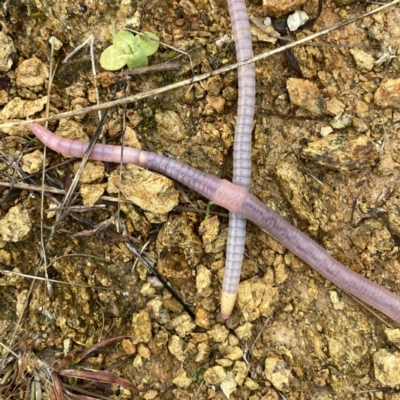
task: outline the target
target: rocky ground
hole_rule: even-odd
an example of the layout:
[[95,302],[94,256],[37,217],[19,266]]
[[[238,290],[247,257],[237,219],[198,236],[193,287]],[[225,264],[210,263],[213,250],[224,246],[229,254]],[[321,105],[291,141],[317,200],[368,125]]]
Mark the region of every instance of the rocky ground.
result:
[[[206,200],[163,177],[137,167],[90,162],[82,173],[71,213],[55,225],[56,211],[79,165],[79,161],[46,151],[46,195],[42,203],[40,192],[44,154],[42,145],[33,139],[26,126],[1,127],[0,280],[0,342],[9,348],[0,350],[0,398],[22,398],[30,390],[53,399],[50,379],[72,392],[81,388],[110,398],[179,399],[400,399],[400,333],[394,322],[373,312],[333,286],[257,227],[248,224],[246,253],[237,305],[230,320],[220,319],[219,308],[228,220],[226,212],[212,205],[209,218],[205,217]],[[400,7],[396,6],[333,31],[294,50],[295,69],[283,53],[257,62],[257,95],[253,142],[253,167],[251,192],[317,241],[345,265],[400,295],[400,264],[398,260],[400,237],[400,130],[400,64],[397,47],[400,42]],[[47,103],[50,115],[81,109],[96,103],[96,87],[102,102],[162,87],[234,63],[235,57],[226,2],[222,0],[57,2],[5,1],[0,19],[0,124],[44,116]],[[110,110],[103,132],[114,138],[126,126],[124,144],[166,154],[219,177],[231,179],[231,158],[237,95],[237,80],[235,71]],[[102,70],[97,62],[115,33],[125,26],[155,33],[166,46],[150,57],[150,66],[179,57],[179,70],[139,74],[130,78]],[[256,55],[279,46],[271,30],[259,26],[267,16],[279,17],[299,8],[315,16],[318,1],[263,1],[248,1],[249,14],[258,20],[252,26]],[[377,8],[378,4],[341,0],[327,1],[313,27],[291,33],[295,40],[326,27]],[[140,392],[118,385],[76,383],[60,378],[64,371],[78,366],[114,373],[137,386]],[[97,112],[51,122],[49,127],[63,137],[88,140],[98,124]],[[146,243],[144,254],[195,313],[193,320],[126,246],[126,242],[139,249]],[[94,79],[87,46],[64,65],[61,60],[91,34],[95,36],[94,51],[99,75]],[[77,352],[118,335],[131,335],[77,364],[72,364]],[[49,93],[50,36],[55,36],[55,76]],[[6,271],[49,278],[64,282],[48,284]],[[41,261],[42,242],[46,246],[47,273]]]

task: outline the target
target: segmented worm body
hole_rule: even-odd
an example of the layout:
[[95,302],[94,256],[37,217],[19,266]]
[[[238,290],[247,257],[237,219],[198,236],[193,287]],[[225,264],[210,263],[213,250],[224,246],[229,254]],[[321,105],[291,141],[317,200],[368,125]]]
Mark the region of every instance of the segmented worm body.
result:
[[[132,163],[158,172],[168,176],[191,188],[216,204],[251,221],[269,233],[278,241],[322,275],[340,288],[351,294],[400,323],[400,297],[346,267],[330,256],[328,252],[270,208],[264,204],[246,190],[230,182],[205,173],[171,158],[133,148],[124,147],[122,163]],[[37,123],[29,126],[35,135],[48,147],[60,153],[77,157],[83,157],[89,143],[75,141],[59,137]],[[121,162],[121,147],[117,146],[97,144],[94,148],[90,158],[96,160],[113,162],[117,163]]]
[[[238,69],[238,103],[234,142],[233,161],[233,175],[232,182],[248,191],[251,177],[251,149],[252,131],[255,103],[255,64],[249,64]],[[228,318],[232,311],[236,298],[243,260],[246,230],[246,219],[230,212],[225,267],[222,289],[221,314],[223,318]],[[228,0],[228,4],[235,44],[237,61],[241,61],[251,58],[253,54],[249,20],[244,0]]]

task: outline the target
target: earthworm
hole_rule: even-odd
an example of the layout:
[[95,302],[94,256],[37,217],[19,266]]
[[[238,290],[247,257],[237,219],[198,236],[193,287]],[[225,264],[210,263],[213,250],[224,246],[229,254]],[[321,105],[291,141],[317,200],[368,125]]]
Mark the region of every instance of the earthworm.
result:
[[[323,248],[246,190],[230,182],[205,173],[171,158],[133,148],[124,147],[122,163],[132,163],[155,171],[168,176],[187,186],[218,205],[251,221],[262,229],[266,231],[289,250],[338,287],[351,294],[400,323],[400,297],[353,271],[336,260]],[[32,132],[47,146],[53,150],[64,154],[82,158],[89,144],[59,137],[37,123],[29,125]],[[121,163],[121,146],[96,144],[89,159]],[[221,313],[222,317],[227,316],[227,311],[222,308]]]
[[[238,102],[233,151],[233,173],[232,182],[248,191],[251,177],[251,144],[256,92],[255,87],[255,63],[243,66],[238,69]],[[243,260],[246,232],[246,219],[230,212],[226,254],[225,269],[223,278],[221,306],[224,318],[228,318],[232,311],[236,298]],[[236,51],[237,62],[253,57],[253,53],[249,19],[246,9],[245,0],[228,0],[228,5]]]

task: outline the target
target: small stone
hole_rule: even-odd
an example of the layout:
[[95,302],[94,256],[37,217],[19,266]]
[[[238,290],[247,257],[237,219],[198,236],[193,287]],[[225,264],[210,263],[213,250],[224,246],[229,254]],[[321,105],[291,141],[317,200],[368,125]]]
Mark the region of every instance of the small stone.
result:
[[138,139],[136,131],[128,126],[127,126],[125,130],[124,139],[124,146],[133,147],[133,148],[142,149],[142,146]]
[[332,133],[333,131],[333,129],[329,126],[324,126],[326,127],[322,127],[320,131],[320,135],[323,137],[325,137]]
[[1,263],[7,266],[11,266],[12,264],[12,258],[11,253],[3,249],[0,249],[0,263]]
[[136,353],[136,347],[132,342],[130,339],[123,339],[121,342],[121,346],[126,354],[131,355],[132,355]]
[[373,358],[375,377],[385,386],[394,387],[400,384],[400,353],[391,353],[385,349],[380,349],[373,355],[372,360]]
[[209,339],[219,343],[225,342],[228,336],[229,332],[229,331],[225,326],[220,324],[217,324],[214,326],[207,332],[208,334]]
[[249,322],[245,322],[244,324],[235,329],[235,332],[239,339],[243,341],[246,341],[250,339],[252,335],[252,330],[253,324]]
[[338,115],[331,120],[330,122],[331,126],[335,129],[343,129],[351,125],[352,121],[352,115],[349,113],[345,113],[341,115]]
[[360,118],[366,118],[370,112],[368,104],[363,101],[357,101],[355,105],[355,111],[356,115]]
[[297,10],[287,18],[287,25],[290,31],[294,32],[295,31],[309,20],[309,17],[307,13],[301,10]]
[[186,137],[185,127],[181,119],[177,113],[170,110],[168,110],[163,113],[158,110],[154,118],[157,123],[158,132],[164,139],[169,140],[173,142],[178,142],[182,140]]
[[336,116],[343,114],[344,111],[346,107],[344,103],[335,97],[333,97],[326,102],[326,108],[325,113],[329,115]]
[[196,326],[192,321],[191,317],[187,314],[183,314],[183,315],[177,317],[171,321],[171,325],[172,329],[175,329],[178,335],[182,338],[186,336],[191,333]]
[[9,102],[7,104],[0,113],[0,120],[15,119],[22,119],[30,116],[42,110],[47,102],[47,96],[42,97],[42,98],[34,100],[23,100],[17,96]]
[[279,17],[301,8],[308,0],[263,0],[262,4],[265,12],[268,16],[275,17]]
[[195,362],[198,363],[202,363],[206,361],[204,360],[207,360],[209,356],[210,350],[209,344],[206,342],[202,342],[197,345],[197,353],[195,358]]
[[233,347],[232,346],[228,346],[226,347],[221,349],[221,351],[224,355],[224,357],[230,360],[236,361],[242,358],[243,356],[243,352],[241,348],[237,346]]
[[263,283],[259,278],[253,278],[240,283],[238,293],[238,304],[243,314],[245,321],[253,321],[261,315],[265,316],[269,316],[279,298],[278,289],[270,284]]
[[189,387],[192,382],[192,379],[188,378],[186,372],[186,371],[181,368],[178,372],[178,374],[172,381],[174,384],[180,388],[185,389]]
[[383,107],[387,107],[400,108],[400,78],[396,79],[383,79],[379,87],[375,93],[374,101],[378,106]]
[[280,285],[281,284],[285,282],[288,277],[288,272],[287,274],[286,268],[284,263],[279,263],[278,265],[274,266],[275,276],[275,282]]
[[80,190],[80,192],[82,196],[82,201],[85,206],[93,206],[99,199],[103,194],[106,186],[105,182],[104,184],[99,184],[81,185]]
[[320,116],[324,112],[326,104],[324,99],[315,83],[311,82],[307,80],[294,78],[289,78],[286,85],[290,98],[291,103],[296,105],[310,112],[312,116]]
[[206,329],[209,329],[211,326],[211,322],[210,320],[207,312],[203,307],[199,306],[196,309],[196,317],[195,322],[196,320],[196,325]]
[[217,113],[221,113],[223,111],[225,103],[225,99],[221,96],[213,96],[207,95],[206,98],[208,105],[212,107]]
[[154,214],[164,214],[172,210],[178,204],[179,196],[179,192],[175,187],[173,181],[163,176],[132,164],[129,164],[122,167],[122,181],[120,178],[119,168],[111,173],[108,182],[107,191],[110,193],[117,193],[120,191],[124,195],[125,199],[129,200],[143,209],[149,211]]
[[141,356],[139,355],[137,355],[133,361],[132,363],[133,367],[139,370],[143,367],[143,360]]
[[138,354],[144,359],[149,359],[151,355],[149,348],[141,343],[141,344],[138,345],[137,350]]
[[374,57],[370,54],[365,52],[365,51],[358,49],[350,49],[350,53],[351,53],[357,65],[358,69],[359,69],[363,72],[372,70],[374,66],[374,61],[375,63]]
[[208,94],[212,96],[218,96],[220,93],[224,85],[222,78],[218,75],[217,76],[209,78],[207,81],[206,86]]
[[236,390],[237,384],[234,378],[234,373],[231,371],[229,371],[226,376],[224,380],[222,382],[220,386],[222,391],[227,398],[229,399],[231,394]]
[[168,348],[171,354],[175,356],[182,363],[185,359],[185,355],[183,351],[183,341],[179,336],[175,335],[172,335],[168,342]]
[[32,222],[31,224],[30,214],[27,210],[23,209],[19,204],[18,206],[11,207],[6,215],[0,222],[0,235],[2,239],[6,242],[18,242],[22,240],[31,230]]
[[224,359],[216,359],[216,363],[221,366],[225,368],[229,368],[233,365],[233,361],[232,360]]
[[4,31],[0,31],[0,72],[5,72],[9,71],[12,66],[13,62],[13,58],[16,52],[16,50],[12,40],[9,36],[4,33]]
[[[21,167],[23,171],[29,173],[29,174],[33,174],[39,171],[43,168],[43,154],[40,150],[36,150],[31,153],[27,154],[22,157]],[[46,158],[46,166],[48,165],[48,161]]]
[[253,391],[258,390],[260,388],[259,384],[252,379],[251,378],[247,378],[244,384],[249,389]]
[[273,384],[276,389],[283,391],[289,388],[290,382],[292,378],[291,367],[284,362],[284,361],[277,357],[268,357],[265,361],[265,368],[264,373],[267,379]]
[[220,230],[220,221],[217,216],[213,216],[202,222],[199,228],[199,233],[202,237],[202,241],[205,248],[205,253],[214,253],[213,248],[214,250],[214,244],[219,234]]
[[400,329],[396,328],[397,329],[388,328],[386,330],[385,328],[385,333],[389,341],[395,344],[399,344],[400,342]]
[[143,395],[143,398],[146,400],[151,400],[155,399],[158,395],[158,391],[150,389],[151,390],[147,390]]
[[212,274],[210,270],[208,269],[203,265],[199,265],[197,268],[196,281],[196,286],[198,294],[201,295],[204,293],[205,289],[209,288],[211,284],[211,278]]
[[213,366],[215,367],[208,368],[204,373],[204,379],[207,385],[220,385],[223,380],[225,379],[226,375],[226,373],[223,367],[219,366]]
[[348,171],[366,167],[373,164],[378,156],[378,151],[373,141],[366,136],[362,136],[351,138],[346,135],[333,134],[310,143],[309,142],[307,147],[302,149],[301,154],[304,158],[329,168],[344,171]]
[[15,72],[16,76],[16,82],[19,87],[27,88],[37,86],[43,85],[49,77],[49,73],[47,67],[40,59],[36,58],[32,58],[24,61],[18,66]]
[[151,321],[148,312],[143,310],[138,313],[134,314],[132,318],[132,330],[131,334],[133,335],[132,341],[134,345],[142,342],[147,344],[151,340],[152,336],[152,332]]
[[54,36],[51,36],[49,40],[49,43],[54,46],[53,47],[56,51],[60,50],[63,45],[63,42]]
[[339,310],[343,310],[344,308],[344,304],[339,298],[338,294],[335,290],[331,290],[329,293],[331,302],[332,302],[334,309]]
[[[105,165],[103,162],[97,161],[88,161],[88,162],[85,166],[80,177],[79,178],[79,182],[85,184],[92,183],[103,178],[105,169]],[[79,162],[78,162],[74,164],[74,172],[76,173],[79,168],[81,163]]]
[[240,385],[242,385],[247,376],[249,371],[249,367],[247,365],[244,361],[236,361],[233,368],[233,371],[235,375],[235,381]]

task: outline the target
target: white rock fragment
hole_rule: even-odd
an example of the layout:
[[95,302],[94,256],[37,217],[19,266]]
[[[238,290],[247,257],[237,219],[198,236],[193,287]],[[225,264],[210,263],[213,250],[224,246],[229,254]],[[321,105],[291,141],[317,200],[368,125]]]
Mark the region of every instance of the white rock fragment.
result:
[[234,378],[234,373],[231,371],[229,371],[226,376],[224,380],[222,382],[220,386],[225,396],[229,399],[231,394],[236,390],[237,384]]
[[297,30],[300,26],[304,25],[309,19],[309,17],[307,13],[303,11],[299,10],[297,10],[287,18],[287,23],[289,30],[293,32]]
[[333,132],[333,129],[329,126],[324,126],[326,127],[322,127],[320,131],[320,135],[323,137],[325,137],[329,135],[329,134]]
[[53,45],[54,50],[58,51],[59,50],[60,50],[63,45],[63,42],[62,42],[57,38],[55,36],[51,36],[49,40],[49,43]]

